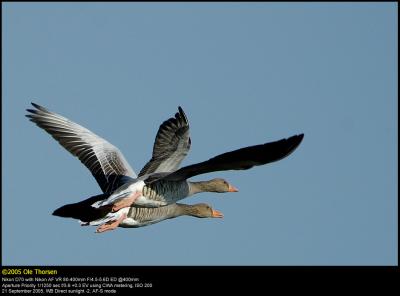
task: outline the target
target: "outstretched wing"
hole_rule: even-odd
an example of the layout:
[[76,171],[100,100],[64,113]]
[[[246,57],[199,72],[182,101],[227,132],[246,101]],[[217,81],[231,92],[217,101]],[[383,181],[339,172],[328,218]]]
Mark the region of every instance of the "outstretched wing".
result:
[[147,174],[161,172],[172,172],[176,170],[186,155],[187,155],[191,145],[191,140],[189,134],[189,123],[185,114],[181,107],[177,107],[179,112],[175,114],[175,117],[172,117],[165,121],[161,124],[157,133],[154,144],[152,157],[139,173],[139,177]]
[[32,114],[25,115],[33,122],[48,133],[74,156],[78,157],[81,162],[89,169],[104,193],[110,193],[124,183],[127,179],[136,178],[136,175],[118,148],[108,142],[87,129],[58,114],[51,112],[45,108],[36,104],[32,103],[36,110],[28,109],[26,110]]
[[292,153],[300,144],[305,134],[299,134],[291,137],[287,139],[283,139],[278,141],[243,148],[222,154],[203,162],[184,167],[164,177],[163,179],[173,181],[184,180],[190,177],[215,171],[236,170],[244,170],[249,169],[254,166],[258,166],[277,161],[286,157]]

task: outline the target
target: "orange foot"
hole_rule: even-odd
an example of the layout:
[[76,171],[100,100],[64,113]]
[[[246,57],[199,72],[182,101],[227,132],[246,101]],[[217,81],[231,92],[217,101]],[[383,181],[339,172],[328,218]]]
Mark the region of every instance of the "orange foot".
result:
[[100,226],[96,229],[96,233],[99,233],[111,230],[113,230],[118,227],[118,226],[127,216],[128,215],[124,214],[117,220],[108,222]]
[[136,192],[132,194],[128,197],[121,200],[115,203],[112,208],[112,212],[115,212],[121,209],[126,207],[130,207],[136,200],[138,198],[141,196],[141,192],[137,191]]

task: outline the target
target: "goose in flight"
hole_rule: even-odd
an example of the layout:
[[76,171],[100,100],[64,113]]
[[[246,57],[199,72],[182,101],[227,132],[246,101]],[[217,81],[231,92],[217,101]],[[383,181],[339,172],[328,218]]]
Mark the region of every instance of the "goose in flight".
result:
[[185,215],[200,218],[223,218],[223,214],[219,211],[211,208],[209,205],[202,203],[201,204],[189,205],[178,203],[174,203],[169,205],[156,208],[136,207],[135,206],[123,208],[116,212],[109,212],[105,217],[92,221],[86,223],[82,223],[82,226],[92,225],[93,226],[99,226],[95,232],[99,233],[115,229],[116,227],[133,228],[141,227],[160,222],[167,219],[170,219]]
[[186,197],[201,192],[237,192],[236,188],[223,179],[214,179],[207,181],[193,182],[186,180],[191,177],[216,171],[235,170],[244,170],[283,159],[292,153],[300,144],[305,135],[301,134],[277,141],[243,148],[218,155],[206,161],[191,165],[178,169],[182,161],[189,151],[191,143],[189,132],[189,124],[185,114],[180,106],[175,115],[162,123],[158,130],[154,144],[152,157],[137,176],[120,151],[116,147],[87,129],[58,114],[54,113],[39,105],[31,103],[37,109],[26,109],[31,114],[25,115],[32,121],[47,132],[67,150],[76,157],[89,169],[107,198],[93,203],[93,207],[99,208],[110,207],[111,212],[117,212],[122,209],[131,207],[132,205],[144,207],[158,207],[173,204]]
[[[98,201],[93,205],[97,207],[104,206],[130,196],[132,192],[140,191],[140,195],[135,202],[136,205],[148,207],[158,207],[173,203],[190,195],[201,192],[236,192],[237,189],[221,178],[202,182],[178,182],[174,181],[156,182],[176,170],[190,149],[191,142],[189,134],[189,124],[185,114],[181,107],[178,108],[178,113],[161,124],[157,133],[154,144],[152,157],[137,176],[118,148],[114,146],[104,139],[78,124],[58,114],[54,113],[39,105],[31,103],[36,109],[26,109],[30,114],[26,115],[30,120],[47,132],[68,151],[79,159],[90,171],[108,199]],[[117,209],[114,205],[113,211],[119,210],[121,206]]]

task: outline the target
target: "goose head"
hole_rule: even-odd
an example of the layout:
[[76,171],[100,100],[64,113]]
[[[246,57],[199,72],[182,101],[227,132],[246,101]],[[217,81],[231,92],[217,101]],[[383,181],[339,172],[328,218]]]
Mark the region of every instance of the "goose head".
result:
[[188,214],[195,217],[202,218],[223,218],[223,214],[219,211],[214,209],[210,206],[209,205],[204,203],[199,203],[201,204],[196,204],[191,206],[188,210]]
[[233,192],[238,192],[238,189],[236,188],[225,180],[220,178],[216,178],[208,181],[193,182],[189,182],[191,183],[193,193],[206,192],[214,192],[218,193]]

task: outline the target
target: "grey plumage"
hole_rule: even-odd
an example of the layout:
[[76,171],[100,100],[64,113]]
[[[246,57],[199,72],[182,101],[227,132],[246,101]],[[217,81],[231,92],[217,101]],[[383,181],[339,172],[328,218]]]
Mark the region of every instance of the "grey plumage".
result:
[[165,181],[160,180],[159,182],[155,182],[151,184],[144,186],[142,192],[143,196],[147,197],[153,200],[165,201],[169,204],[175,202],[188,196],[192,194],[190,190],[188,182],[184,182],[180,181],[179,182],[171,181]]
[[45,108],[34,103],[31,103],[37,110],[27,109],[31,114],[25,115],[33,122],[48,133],[61,145],[74,156],[78,157],[81,162],[89,169],[104,193],[110,193],[120,186],[128,180],[136,177],[135,173],[118,148],[117,148],[104,139],[95,134],[89,130],[70,120],[58,114],[51,112]]
[[160,172],[172,172],[176,170],[189,151],[191,144],[191,140],[189,134],[189,123],[185,114],[182,108],[178,107],[179,112],[175,114],[175,117],[170,118],[161,124],[157,133],[153,147],[152,159],[143,167],[139,174],[139,177],[148,174]]
[[[238,190],[221,178],[202,182],[188,182],[188,178],[198,175],[216,171],[235,170],[244,170],[283,159],[292,153],[300,144],[303,139],[304,133],[277,141],[253,146],[246,147],[218,155],[206,161],[191,165],[178,169],[182,161],[189,151],[191,144],[189,132],[189,123],[183,109],[178,106],[178,113],[161,124],[154,141],[152,157],[141,170],[138,178],[123,156],[119,149],[87,129],[58,114],[52,112],[36,104],[32,103],[36,110],[28,109],[28,118],[48,133],[73,155],[77,157],[89,169],[103,191],[105,199],[97,202],[91,206],[100,207],[113,204],[122,199],[127,198],[119,205],[112,208],[113,212],[134,202],[134,206],[129,208],[130,212],[137,214],[140,219],[145,219],[145,213],[151,213],[158,215],[169,209],[188,209],[188,206],[173,204],[177,201],[190,195],[201,192],[234,192]],[[73,211],[78,207],[81,212],[85,205],[80,203],[65,206],[55,211],[54,215],[77,217]],[[135,205],[146,206],[162,206],[168,204],[169,208],[144,209]],[[115,213],[109,213],[102,219],[103,223],[108,223]],[[95,211],[89,216],[98,217],[103,211]],[[164,217],[169,217],[169,213],[165,213]]]
[[83,224],[85,225],[100,226],[97,231],[102,233],[101,227],[107,227],[107,224],[112,223],[124,214],[120,212],[125,212],[127,217],[117,226],[125,228],[134,228],[141,227],[157,223],[167,219],[170,219],[185,215],[200,218],[221,218],[223,217],[222,213],[216,210],[212,209],[212,207],[204,203],[192,205],[181,204],[179,203],[175,203],[169,205],[157,208],[131,207],[127,210],[123,209],[119,212],[115,213],[109,213],[103,218]]

